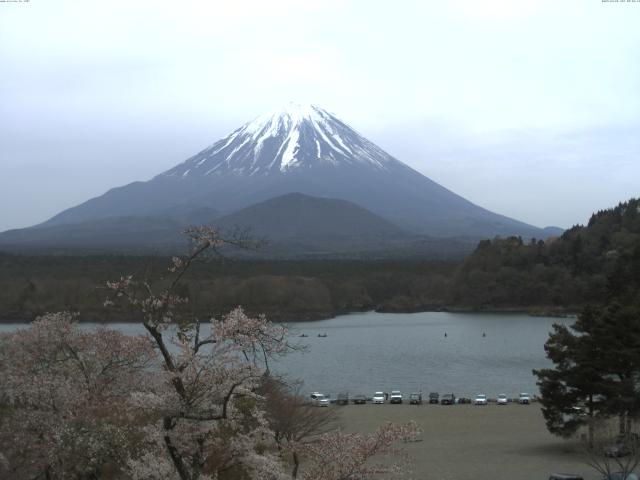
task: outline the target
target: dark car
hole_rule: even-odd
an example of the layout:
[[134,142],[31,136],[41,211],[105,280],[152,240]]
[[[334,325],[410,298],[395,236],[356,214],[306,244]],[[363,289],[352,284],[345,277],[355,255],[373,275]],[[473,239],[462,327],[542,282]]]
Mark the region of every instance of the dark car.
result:
[[454,394],[450,393],[452,394],[445,394],[441,397],[440,404],[443,405],[453,405],[455,402],[455,398]]
[[637,451],[640,446],[640,437],[635,433],[626,434],[616,436],[611,445],[604,450],[604,455],[607,457],[616,458],[628,456]]
[[623,441],[613,444],[605,449],[604,454],[606,457],[615,458],[623,457],[631,455],[631,450],[627,444]]
[[366,404],[366,397],[363,395],[355,395],[353,398],[353,403],[356,404]]
[[584,480],[584,479],[581,475],[575,474],[555,473],[557,474],[552,474],[549,478],[549,480]]
[[409,399],[410,400],[409,403],[412,404],[419,405],[417,404],[422,404],[422,394],[420,393],[411,393]]
[[349,401],[349,398],[348,393],[339,393],[337,397],[336,403],[339,405],[348,405]]
[[439,402],[439,393],[435,392],[431,392],[430,394],[429,392],[429,404],[438,404]]

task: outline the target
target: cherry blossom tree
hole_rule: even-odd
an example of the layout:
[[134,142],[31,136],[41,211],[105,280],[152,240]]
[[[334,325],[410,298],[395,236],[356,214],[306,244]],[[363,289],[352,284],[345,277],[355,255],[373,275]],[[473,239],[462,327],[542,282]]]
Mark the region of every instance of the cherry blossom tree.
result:
[[282,379],[273,377],[264,380],[261,392],[265,399],[265,414],[272,432],[275,444],[283,457],[290,455],[293,465],[291,475],[293,479],[297,478],[300,465],[299,449],[301,444],[315,441],[319,435],[335,431],[338,423],[339,411],[334,408],[319,408],[311,404],[308,398],[303,397],[299,391],[300,384],[296,382],[292,385]]
[[399,445],[408,442],[416,441],[421,431],[413,421],[403,424],[386,423],[380,426],[376,431],[370,434],[334,432],[323,434],[314,442],[300,444],[299,449],[309,462],[302,475],[302,480],[361,480],[369,478],[373,475],[383,474],[400,478],[407,473],[410,459]]
[[[264,316],[250,318],[238,307],[220,320],[210,319],[204,329],[199,319],[188,314],[188,299],[176,294],[179,282],[196,261],[226,245],[245,245],[242,239],[224,239],[215,229],[201,227],[187,230],[193,248],[186,256],[174,258],[159,288],[147,279],[136,281],[129,275],[106,285],[113,294],[107,304],[119,299],[126,301],[137,311],[159,354],[162,366],[160,370],[161,381],[137,400],[140,413],[159,414],[158,420],[148,428],[144,459],[169,457],[176,474],[180,479],[217,478],[239,478],[272,479],[285,478],[279,457],[270,451],[271,432],[263,413],[262,398],[257,392],[263,378],[269,371],[269,360],[290,350],[286,328],[268,322]],[[152,478],[139,461],[132,458],[130,464],[135,478]]]
[[593,421],[591,440],[583,439],[582,444],[582,455],[585,463],[603,478],[618,478],[625,479],[636,470],[640,463],[640,434],[629,430],[622,435],[610,419],[600,418]]
[[137,421],[123,405],[127,403],[132,386],[142,387],[146,381],[146,373],[155,355],[151,344],[145,336],[128,336],[116,331],[100,328],[93,331],[82,331],[74,321],[74,315],[64,312],[41,316],[27,328],[0,335],[0,402],[2,408],[0,418],[0,442],[6,478],[95,478],[108,472],[117,473],[135,447],[137,433]]

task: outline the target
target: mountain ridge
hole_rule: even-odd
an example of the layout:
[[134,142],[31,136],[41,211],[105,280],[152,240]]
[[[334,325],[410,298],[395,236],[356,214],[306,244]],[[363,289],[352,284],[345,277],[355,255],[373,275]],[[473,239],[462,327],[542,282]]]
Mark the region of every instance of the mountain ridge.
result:
[[189,217],[189,209],[212,209],[225,216],[244,208],[282,195],[297,192],[316,197],[335,198],[353,203],[412,234],[446,238],[451,237],[489,238],[514,235],[541,238],[560,233],[556,230],[548,231],[482,208],[440,185],[385,152],[335,116],[316,106],[289,105],[281,111],[260,116],[181,163],[145,182],[136,182],[112,189],[102,195],[59,213],[36,227],[60,226],[120,217],[163,217],[168,210],[178,210]]
[[[420,256],[443,258],[461,257],[473,249],[475,242],[462,238],[439,239],[416,235],[406,232],[362,207],[344,200],[314,197],[299,193],[290,193],[255,204],[225,216],[219,216],[207,209],[198,210],[200,216],[195,218],[197,224],[207,223],[217,228],[225,235],[247,237],[258,242],[261,246],[255,251],[225,250],[225,255],[248,258],[294,259],[307,258],[383,258]],[[95,254],[113,253],[134,254],[175,254],[187,248],[187,238],[180,232],[193,225],[192,219],[178,209],[160,217],[109,217],[81,223],[35,227],[28,229],[8,231],[0,235],[0,247],[8,252],[66,254],[70,253]]]

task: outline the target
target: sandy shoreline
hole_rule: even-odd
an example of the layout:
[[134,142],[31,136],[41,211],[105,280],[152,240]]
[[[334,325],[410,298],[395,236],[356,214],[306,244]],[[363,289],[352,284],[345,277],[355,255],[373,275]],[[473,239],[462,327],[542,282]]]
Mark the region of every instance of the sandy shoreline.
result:
[[584,464],[578,442],[564,440],[547,433],[539,404],[525,405],[510,404],[506,406],[491,404],[487,406],[462,405],[446,406],[424,404],[419,406],[403,405],[367,405],[362,406],[330,407],[341,409],[340,418],[344,431],[369,432],[384,421],[401,422],[413,420],[423,429],[422,441],[406,445],[406,450],[414,458],[413,479],[456,480],[546,480],[551,473],[580,473],[587,480],[595,480],[601,477]]

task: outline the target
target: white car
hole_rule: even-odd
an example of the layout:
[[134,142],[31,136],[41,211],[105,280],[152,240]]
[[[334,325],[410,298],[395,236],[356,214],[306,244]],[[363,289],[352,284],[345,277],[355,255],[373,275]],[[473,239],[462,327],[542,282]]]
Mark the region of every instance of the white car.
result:
[[484,394],[477,394],[475,398],[474,403],[476,405],[487,405],[487,396]]
[[324,395],[324,394],[317,392],[313,392],[310,396],[312,404],[318,406],[324,407],[328,407],[330,403],[329,398]]
[[396,390],[392,390],[390,395],[389,397],[389,401],[392,405],[397,403],[402,404],[403,402],[403,397],[400,391]]
[[384,404],[385,402],[385,397],[384,392],[375,392],[372,399],[372,403],[375,404]]
[[506,395],[504,394],[498,394],[497,399],[497,404],[500,405],[507,405],[508,403],[508,399]]
[[529,404],[531,399],[529,394],[527,393],[520,393],[519,396],[518,403],[523,404]]

